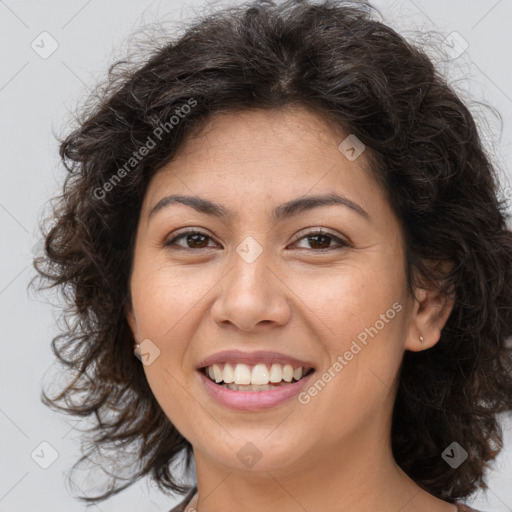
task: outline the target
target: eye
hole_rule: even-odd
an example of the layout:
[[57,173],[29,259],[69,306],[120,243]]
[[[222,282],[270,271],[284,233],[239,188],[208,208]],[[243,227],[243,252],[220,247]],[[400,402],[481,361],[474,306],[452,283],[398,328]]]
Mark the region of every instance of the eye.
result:
[[[312,245],[314,249],[318,249],[313,252],[321,252],[325,251],[334,250],[347,247],[350,245],[349,243],[332,234],[319,230],[307,234],[298,239],[295,243],[305,240],[308,244]],[[333,247],[330,245],[331,241],[335,241],[338,245]]]
[[[213,240],[207,233],[193,229],[189,229],[182,232],[172,239],[164,244],[167,247],[175,245],[184,249],[201,249],[208,248],[207,243],[205,246],[205,243],[208,239]],[[186,240],[185,241],[185,246],[176,243],[177,241],[182,239]]]
[[[208,240],[213,240],[207,233],[196,229],[189,229],[179,233],[173,238],[164,244],[167,247],[176,246],[186,250],[201,249],[206,249],[213,246],[208,246]],[[350,244],[332,234],[320,230],[318,231],[310,232],[298,239],[294,243],[304,240],[317,252],[321,252],[343,248],[350,246]],[[339,246],[330,246],[333,240]],[[181,240],[184,240],[184,244],[176,243]]]

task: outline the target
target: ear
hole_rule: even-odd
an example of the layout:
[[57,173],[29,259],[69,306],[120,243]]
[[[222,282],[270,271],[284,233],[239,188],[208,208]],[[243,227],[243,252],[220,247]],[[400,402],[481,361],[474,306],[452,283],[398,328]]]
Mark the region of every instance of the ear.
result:
[[[453,294],[445,295],[434,289],[417,287],[415,293],[417,300],[414,301],[405,349],[412,351],[419,351],[428,349],[435,345],[439,340],[441,336],[441,332],[447,321],[453,309],[455,300]],[[423,344],[420,340],[420,336],[423,337]]]
[[125,313],[126,319],[131,331],[134,338],[135,342],[139,339],[138,336],[138,331],[137,324],[131,303],[128,303],[125,308]]

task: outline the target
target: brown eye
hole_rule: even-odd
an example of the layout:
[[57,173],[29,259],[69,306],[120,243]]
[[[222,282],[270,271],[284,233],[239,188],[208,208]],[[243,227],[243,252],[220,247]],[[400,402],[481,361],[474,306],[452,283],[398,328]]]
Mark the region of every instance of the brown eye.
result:
[[[165,243],[165,247],[175,248],[179,248],[187,250],[202,249],[207,249],[215,246],[208,245],[208,241],[213,240],[207,233],[195,230],[189,230],[180,233],[169,241]],[[296,241],[295,244],[306,239],[310,249],[316,252],[328,251],[348,247],[350,244],[336,236],[322,231],[318,231],[307,234]],[[183,239],[185,243],[176,243]],[[336,242],[333,247],[332,242]]]
[[[338,237],[328,233],[321,231],[309,233],[305,236],[301,237],[296,243],[301,241],[305,239],[312,249],[316,249],[315,253],[316,252],[326,251],[331,250],[347,247],[350,245]],[[332,241],[336,242],[338,247],[330,245]]]
[[[201,249],[208,248],[208,241],[213,239],[207,234],[203,232],[195,230],[191,230],[189,231],[183,232],[169,241],[165,243],[165,247],[173,246],[177,246],[184,249]],[[185,245],[175,243],[180,239],[185,239]]]
[[[308,242],[311,244],[313,241],[313,248],[323,249],[327,249],[330,245],[330,241],[333,239],[327,235],[316,235],[314,236],[308,236]],[[317,245],[316,247],[314,246]]]

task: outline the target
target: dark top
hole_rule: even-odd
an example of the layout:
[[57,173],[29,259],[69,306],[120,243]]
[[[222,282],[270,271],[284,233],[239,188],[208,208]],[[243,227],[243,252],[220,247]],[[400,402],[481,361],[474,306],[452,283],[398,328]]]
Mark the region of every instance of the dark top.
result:
[[[193,487],[189,492],[183,501],[183,502],[178,505],[168,512],[196,512],[196,509],[185,509],[195,495],[197,491],[197,487]],[[481,512],[476,510],[461,502],[456,502],[453,504],[457,506],[457,512]]]
[[481,512],[477,510],[472,508],[467,505],[466,505],[461,502],[456,502],[457,510],[459,512]]

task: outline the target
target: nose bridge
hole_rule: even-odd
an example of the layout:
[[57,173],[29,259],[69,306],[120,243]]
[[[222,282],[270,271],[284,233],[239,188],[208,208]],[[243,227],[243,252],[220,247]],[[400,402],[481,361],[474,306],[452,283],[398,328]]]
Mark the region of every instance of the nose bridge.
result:
[[231,262],[233,286],[237,287],[238,295],[268,294],[271,279],[269,275],[270,255],[270,249],[265,249],[253,236],[248,236],[237,246]]
[[270,249],[266,249],[253,237],[248,236],[236,248],[229,262],[231,269],[221,287],[221,291],[212,309],[216,322],[229,322],[236,325],[242,330],[248,331],[254,328],[258,323],[285,323],[291,314],[285,292],[273,275]]

